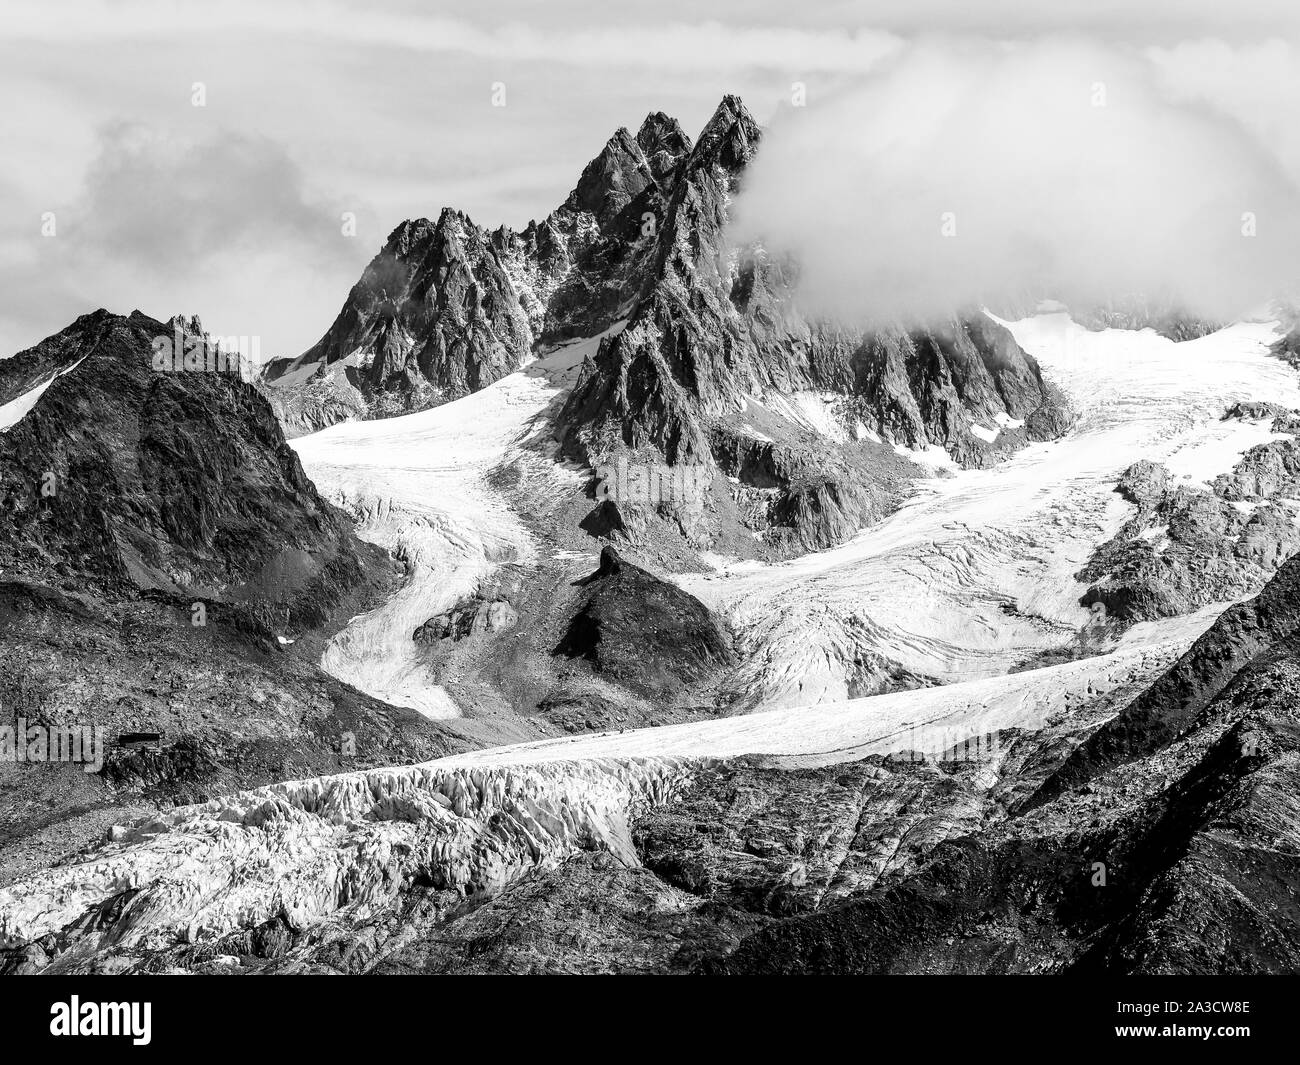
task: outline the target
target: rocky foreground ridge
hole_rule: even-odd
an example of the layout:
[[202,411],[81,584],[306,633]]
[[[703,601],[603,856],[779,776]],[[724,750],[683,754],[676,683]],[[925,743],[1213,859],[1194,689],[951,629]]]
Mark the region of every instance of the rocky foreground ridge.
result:
[[508,759],[385,770],[275,786],[186,809],[123,831],[86,858],[0,888],[0,929],[10,940],[1,962],[9,971],[394,972],[937,972],[988,973],[1293,971],[1300,962],[1296,694],[1300,689],[1300,564],[1286,563],[1258,598],[1228,612],[1151,687],[1094,697],[1037,733],[1008,729],[937,752],[908,751],[796,768],[779,758],[610,758],[511,765]]
[[[0,434],[0,645],[0,724],[52,728],[96,724],[110,746],[100,773],[62,762],[0,762],[0,879],[78,848],[115,820],[154,808],[299,774],[428,757],[463,747],[465,741],[410,712],[374,700],[326,675],[317,665],[323,643],[353,613],[390,593],[403,575],[387,554],[357,538],[349,519],[318,495],[262,394],[235,372],[157,369],[155,341],[190,335],[191,325],[97,311],[0,366],[0,404],[45,388],[32,408]],[[118,744],[121,735],[158,736],[142,750]]]

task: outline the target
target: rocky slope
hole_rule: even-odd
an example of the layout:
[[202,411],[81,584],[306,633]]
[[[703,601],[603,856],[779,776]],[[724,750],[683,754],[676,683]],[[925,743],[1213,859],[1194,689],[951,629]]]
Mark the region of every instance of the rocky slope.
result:
[[[290,774],[425,757],[465,746],[458,736],[344,686],[315,665],[323,642],[350,614],[389,594],[402,575],[385,553],[357,539],[346,516],[318,496],[260,392],[231,372],[155,369],[155,341],[173,338],[178,324],[99,311],[0,366],[6,396],[36,382],[32,405],[0,434],[0,559],[0,639],[5,649],[0,685],[5,725],[99,727],[111,747],[99,774],[70,763],[0,763],[2,875],[83,843],[123,805],[134,810],[196,799]],[[115,745],[128,732],[161,736],[157,745],[139,751]]]
[[569,199],[546,218],[517,233],[505,226],[490,232],[448,207],[435,222],[420,218],[399,225],[354,287],[323,339],[298,358],[273,361],[264,372],[268,392],[292,433],[310,432],[348,417],[387,415],[422,409],[476,391],[523,364],[536,346],[599,333],[626,314],[640,290],[653,241],[642,240],[643,214],[663,209],[663,188],[690,142],[674,120],[657,112],[648,116],[635,137],[621,128],[584,170]]
[[[1300,689],[1298,563],[1288,562],[1255,601],[1228,613],[1156,681],[1089,692],[1037,728],[995,727],[938,747],[904,733],[881,736],[872,754],[822,750],[806,765],[791,757],[547,757],[544,752],[487,752],[433,764],[278,785],[166,815],[124,831],[81,860],[0,887],[1,964],[10,972],[795,972],[992,973],[1293,971],[1300,962],[1296,694]],[[945,697],[940,690],[892,697],[910,703]]]
[[891,511],[917,471],[894,450],[941,447],[964,466],[988,466],[1031,440],[1051,439],[1071,420],[1063,398],[1003,328],[978,313],[931,327],[870,333],[809,319],[798,310],[797,264],[771,261],[761,247],[732,248],[726,232],[730,208],[762,133],[738,99],[726,97],[693,146],[676,122],[659,113],[649,115],[635,135],[620,129],[585,169],[566,202],[539,224],[488,232],[449,208],[437,219],[402,223],[367,269],[323,339],[301,357],[268,365],[264,385],[290,433],[310,432],[340,419],[416,411],[479,390],[558,342],[600,334],[621,321],[628,326],[604,341],[556,418],[555,431],[567,454],[593,468],[622,459],[640,466],[703,467],[709,477],[702,497],[689,499],[615,499],[591,520],[598,533],[638,540],[661,521],[696,546],[738,546],[755,534],[777,555],[838,542]]
[[1137,508],[1115,537],[1099,547],[1077,578],[1090,585],[1082,600],[1085,605],[1100,604],[1108,618],[1125,623],[1189,613],[1207,604],[1240,598],[1261,585],[1300,545],[1300,530],[1296,523],[1296,509],[1300,502],[1300,451],[1295,434],[1300,428],[1300,415],[1265,402],[1233,405],[1224,420],[1250,420],[1268,425],[1277,438],[1247,449],[1230,472],[1218,475],[1209,485],[1178,483],[1164,466],[1143,459],[1124,471],[1115,490]]

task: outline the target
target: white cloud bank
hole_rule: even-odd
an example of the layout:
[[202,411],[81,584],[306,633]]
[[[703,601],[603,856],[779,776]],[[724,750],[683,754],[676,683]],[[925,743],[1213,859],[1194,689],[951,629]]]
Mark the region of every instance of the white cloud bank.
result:
[[[929,38],[912,44],[837,97],[786,110],[774,121],[737,206],[736,238],[761,238],[771,252],[794,254],[801,263],[805,296],[826,312],[868,320],[925,319],[973,304],[1014,309],[1036,294],[1089,304],[1133,293],[1180,302],[1196,313],[1224,319],[1258,304],[1295,276],[1300,197],[1288,164],[1294,153],[1269,134],[1292,101],[1229,93],[1221,83],[1225,44],[1154,53],[1060,38],[1014,43]],[[1206,48],[1219,50],[1219,62],[1203,65]]]

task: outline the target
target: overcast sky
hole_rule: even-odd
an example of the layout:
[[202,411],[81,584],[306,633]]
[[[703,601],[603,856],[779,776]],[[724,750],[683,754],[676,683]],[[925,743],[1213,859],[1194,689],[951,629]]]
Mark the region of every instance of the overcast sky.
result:
[[[725,92],[740,93],[761,123],[772,117],[796,80],[807,84],[808,111],[837,100],[836,122],[851,122],[855,86],[924,37],[997,49],[1005,42],[1086,41],[1089,55],[1139,55],[1162,70],[1162,91],[1178,93],[1250,137],[1251,167],[1276,165],[1282,186],[1297,175],[1295,106],[1300,98],[1293,4],[1252,0],[1168,4],[1125,0],[1060,0],[1031,7],[1020,0],[897,0],[792,4],[785,0],[722,0],[706,6],[695,0],[637,3],[500,0],[491,4],[230,2],[182,3],[2,0],[0,21],[0,354],[23,349],[91,309],[199,314],[213,333],[259,335],[264,355],[297,354],[323,333],[364,264],[399,221],[456,205],[482,225],[521,225],[561,203],[585,163],[620,124],[635,128],[648,110],[669,111],[693,137]],[[342,213],[356,214],[356,237],[342,236]],[[491,106],[495,82],[506,84],[506,107]],[[206,106],[193,106],[195,82],[202,82]]]

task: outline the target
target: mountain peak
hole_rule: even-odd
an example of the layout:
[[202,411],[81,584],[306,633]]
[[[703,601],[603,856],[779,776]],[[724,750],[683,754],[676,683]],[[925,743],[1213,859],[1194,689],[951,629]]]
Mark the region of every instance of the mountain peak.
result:
[[665,184],[669,176],[680,160],[688,155],[693,146],[677,120],[658,110],[647,115],[638,131],[636,141],[646,158],[656,182],[661,185]]
[[694,165],[715,161],[730,170],[742,168],[752,156],[761,134],[761,129],[739,97],[728,93],[721,101],[701,133],[691,157]]
[[435,224],[424,216],[416,219],[407,219],[394,228],[385,242],[384,252],[404,256],[414,247],[434,232]]
[[640,127],[635,139],[647,157],[660,150],[665,150],[679,156],[690,150],[691,142],[676,119],[660,111],[648,113]]
[[566,203],[570,209],[586,211],[595,216],[603,230],[627,203],[655,180],[641,146],[625,127],[620,127],[608,141],[599,154],[588,163]]

